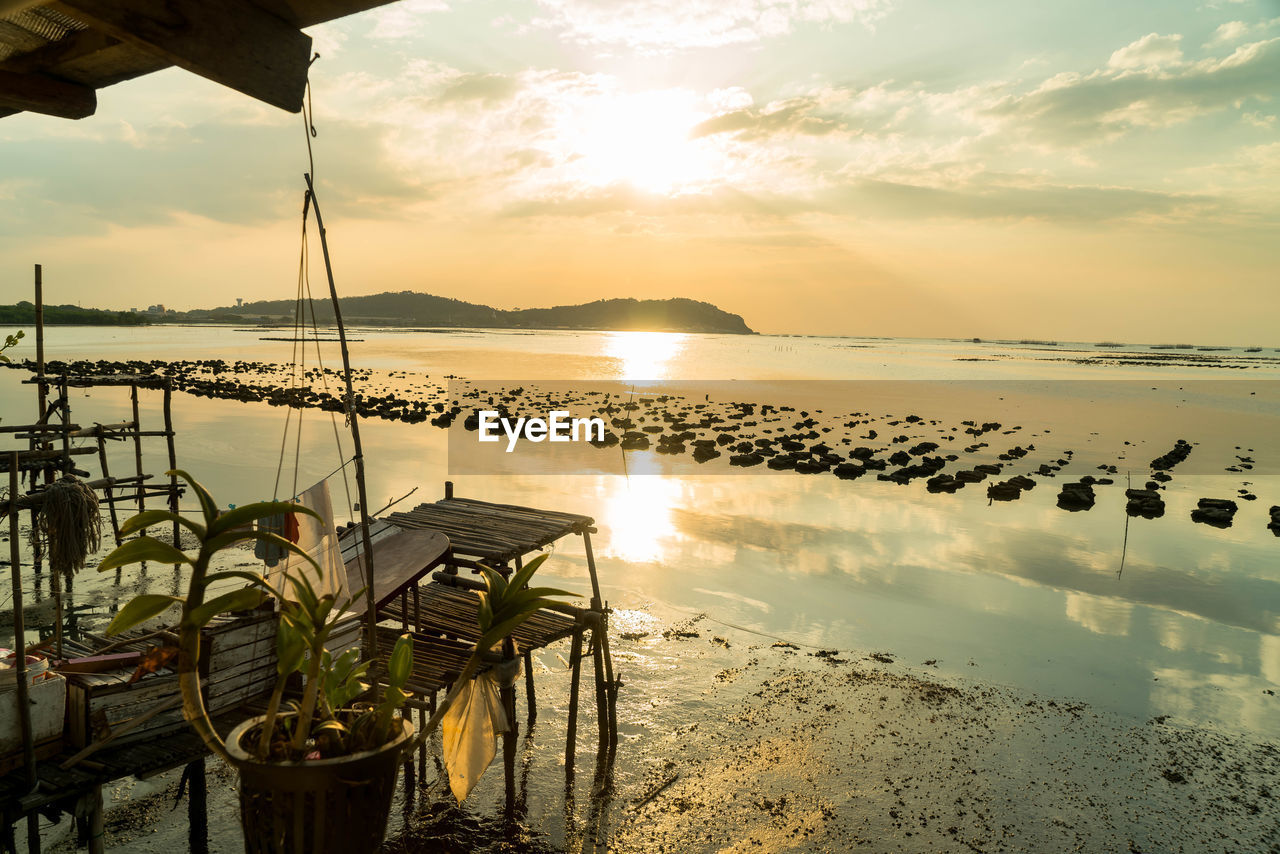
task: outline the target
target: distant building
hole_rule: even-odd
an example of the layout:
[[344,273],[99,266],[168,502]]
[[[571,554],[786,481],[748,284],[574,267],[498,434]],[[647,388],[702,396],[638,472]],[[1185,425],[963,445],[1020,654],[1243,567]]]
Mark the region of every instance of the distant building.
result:
[[238,307],[242,307],[243,305],[243,298],[236,298],[236,306]]
[[166,307],[162,304],[157,304],[148,306],[147,313],[154,314],[160,314],[162,315],[166,313]]

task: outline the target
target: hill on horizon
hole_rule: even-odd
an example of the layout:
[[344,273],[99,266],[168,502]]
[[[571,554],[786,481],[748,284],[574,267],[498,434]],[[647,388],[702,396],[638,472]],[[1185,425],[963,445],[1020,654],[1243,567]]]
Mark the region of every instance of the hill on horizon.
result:
[[[513,310],[505,310],[425,293],[403,291],[340,298],[344,321],[366,325],[554,329],[597,329],[627,331],[670,331],[739,334],[755,334],[739,315],[728,313],[710,303],[683,298],[659,300],[639,300],[632,298],[603,299],[584,304]],[[202,315],[241,318],[293,316],[294,300],[260,300],[239,305],[186,313],[189,318]],[[333,309],[328,299],[314,303],[317,322],[333,322]]]

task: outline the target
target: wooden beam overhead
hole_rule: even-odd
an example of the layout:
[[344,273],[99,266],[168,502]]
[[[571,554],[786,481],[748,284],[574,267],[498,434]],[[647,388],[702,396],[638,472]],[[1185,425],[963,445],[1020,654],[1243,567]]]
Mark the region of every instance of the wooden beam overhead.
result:
[[301,108],[311,50],[311,38],[248,0],[59,0],[57,8],[125,43],[129,43],[187,70],[290,112],[298,112]]
[[92,115],[96,109],[96,92],[92,88],[60,80],[42,74],[0,71],[0,116],[8,114],[7,110],[25,110],[68,119],[79,119]]

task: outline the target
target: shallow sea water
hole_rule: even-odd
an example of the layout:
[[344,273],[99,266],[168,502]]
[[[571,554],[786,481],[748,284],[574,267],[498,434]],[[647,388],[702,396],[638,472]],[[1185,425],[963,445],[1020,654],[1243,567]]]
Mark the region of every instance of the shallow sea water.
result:
[[[447,478],[460,495],[585,513],[596,518],[601,531],[593,537],[604,594],[616,610],[613,631],[651,635],[617,645],[624,727],[615,787],[635,798],[646,789],[651,743],[682,723],[718,715],[733,700],[731,687],[712,686],[714,673],[740,664],[747,647],[785,640],[805,650],[883,651],[912,666],[928,661],[939,678],[978,681],[1086,703],[1101,712],[1139,721],[1166,714],[1173,723],[1268,741],[1280,734],[1274,691],[1280,687],[1280,539],[1266,529],[1266,508],[1278,503],[1276,437],[1265,426],[1279,415],[1280,353],[1237,350],[1187,354],[1246,366],[1233,370],[1202,364],[1080,364],[1070,359],[1114,355],[1087,345],[1046,346],[961,342],[670,335],[658,333],[357,331],[352,364],[377,371],[374,384],[404,391],[456,377],[493,381],[738,381],[756,397],[772,387],[785,394],[800,381],[890,381],[904,409],[954,425],[957,413],[924,390],[956,382],[1046,383],[1061,406],[1024,410],[1026,432],[1000,441],[1025,443],[1043,425],[1054,429],[1031,440],[1047,449],[1087,442],[1102,404],[1074,405],[1069,388],[1082,381],[1110,388],[1132,449],[1134,487],[1147,477],[1146,463],[1184,429],[1199,429],[1195,466],[1169,483],[1164,518],[1125,520],[1123,469],[1088,512],[1068,513],[1055,506],[1056,481],[1046,478],[1019,501],[990,503],[980,484],[951,495],[926,493],[924,486],[778,472],[645,474],[645,453],[631,457],[630,475],[460,474],[450,471],[450,435],[430,425],[363,420],[371,502],[376,508],[418,487],[401,508],[440,497]],[[433,840],[483,824],[496,850],[557,850],[587,847],[581,824],[590,818],[591,714],[584,715],[575,808],[565,811],[563,786],[546,773],[562,748],[564,648],[540,654],[539,722],[522,755],[530,764],[526,843],[514,843],[488,808],[501,801],[501,772],[493,769],[467,810],[415,821]],[[259,403],[205,400],[178,393],[174,400],[179,464],[195,473],[225,503],[271,497],[286,410]],[[259,341],[261,330],[51,328],[47,358],[290,360],[289,344]],[[118,600],[143,590],[169,591],[177,582],[168,569],[152,569],[146,578],[81,577],[74,595],[85,625],[102,624]],[[304,488],[339,465],[329,416],[306,411],[297,485]],[[1154,387],[1228,418],[1172,424],[1140,418],[1146,405],[1131,389]],[[1232,497],[1245,487],[1259,497],[1242,505],[1233,528],[1222,530],[1190,522],[1189,515],[1200,496]],[[73,421],[123,421],[127,391],[72,392]],[[542,574],[557,585],[586,590],[585,557],[577,539],[560,544]],[[21,422],[35,407],[22,371],[1,371],[0,397],[5,423]],[[659,640],[664,627],[698,616],[700,639],[676,646]],[[1243,474],[1222,471],[1246,447],[1259,467]],[[158,426],[160,394],[144,391],[143,421]],[[112,469],[132,465],[127,447],[112,449]],[[148,456],[148,471],[164,471],[162,442]],[[28,577],[28,604],[48,594]],[[331,481],[336,505],[346,505],[340,476]],[[335,345],[323,345],[326,365],[339,364]],[[1065,474],[1104,473],[1074,465]],[[1125,453],[1113,442],[1099,454]]]

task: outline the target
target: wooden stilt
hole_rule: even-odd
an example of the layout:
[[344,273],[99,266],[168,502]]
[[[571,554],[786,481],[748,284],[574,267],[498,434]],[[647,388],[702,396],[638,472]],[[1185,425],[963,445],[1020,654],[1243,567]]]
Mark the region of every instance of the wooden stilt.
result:
[[592,630],[597,654],[597,671],[603,663],[603,674],[597,675],[597,690],[604,688],[605,702],[604,706],[610,742],[616,743],[616,687],[608,639],[608,609],[601,600],[599,584],[589,530],[582,533],[592,591],[591,609],[598,612],[600,616],[600,623]]
[[527,705],[527,716],[528,722],[531,726],[536,719],[537,712],[534,680],[533,673],[533,663],[531,650],[526,649],[523,654],[524,661]]
[[[166,440],[169,470],[173,472],[177,467],[175,441],[173,428],[171,404],[172,400],[172,379],[166,379],[163,392],[163,417]],[[179,509],[178,484],[177,475],[170,475],[169,482],[169,511],[177,515]],[[175,521],[172,527],[173,545],[177,548],[181,549],[180,524]]]
[[[418,770],[419,776],[425,780],[426,771],[425,767],[426,763],[426,740],[420,742],[418,749]],[[424,732],[428,718],[426,710],[418,708],[418,732]],[[434,707],[435,693],[430,694],[430,706],[433,713]]]
[[[505,789],[505,801],[508,814],[515,808],[515,769],[516,741],[518,734],[518,725],[515,718],[515,685],[503,685],[500,689],[500,697],[507,718],[508,728],[503,735],[503,758]],[[503,643],[503,656],[506,661],[515,659],[514,641],[508,636]]]
[[602,746],[607,742],[610,730],[608,711],[607,686],[605,682],[603,647],[601,641],[602,620],[593,627],[592,634],[592,651],[594,668],[599,739]]
[[[112,487],[108,485],[103,489],[108,503],[113,536],[116,546],[120,545],[122,541],[120,533],[118,516]],[[99,460],[103,478],[110,479],[109,465],[101,425],[97,426],[96,436]]]
[[102,789],[101,785],[94,785],[88,794],[88,851],[92,854],[104,854],[105,850],[104,837],[104,817]]
[[[23,750],[24,767],[28,789],[33,792],[37,783],[35,757],[25,655],[19,654],[15,656],[16,699]],[[20,553],[19,511],[11,502],[9,516],[10,557],[15,648],[20,654],[26,647]],[[19,484],[18,453],[10,454],[9,479],[10,496],[17,497]]]
[[27,844],[28,854],[40,854],[41,850],[41,841],[39,829],[39,813],[33,813],[27,816]]
[[574,629],[572,641],[570,660],[571,678],[565,760],[567,772],[572,773],[576,751],[576,736],[583,638],[583,630],[580,626]]
[[64,614],[62,596],[62,580],[61,573],[55,568],[51,566],[49,575],[51,596],[54,600],[55,617],[54,622],[54,648],[58,659],[64,658],[63,651],[63,622]]
[[[136,474],[140,479],[144,475],[142,446],[140,432],[140,414],[138,394],[138,388],[136,384],[130,384],[130,394],[134,429],[133,438]],[[141,514],[145,509],[145,493],[140,489],[137,496],[137,511]]]
[[43,379],[45,372],[44,347],[43,293],[42,278],[42,265],[36,263],[34,274],[35,321],[36,329],[36,349],[37,377],[42,378],[37,382],[39,422],[43,423],[47,412],[47,386]]
[[188,793],[189,850],[193,854],[207,854],[208,850],[207,780],[205,759],[202,757],[189,763],[186,770]]
[[60,390],[62,404],[60,408],[62,425],[63,429],[61,433],[63,458],[61,467],[62,473],[67,473],[71,467],[70,456],[70,426],[71,422],[70,415],[69,390],[67,378],[64,374],[60,381]]
[[314,207],[339,339],[343,362],[346,391],[345,408],[350,425],[354,447],[355,479],[357,483],[361,522],[362,554],[365,573],[368,646],[368,660],[377,660],[377,618],[374,600],[374,567],[362,445],[359,430],[359,420],[351,373],[349,351],[327,243],[327,239],[320,208],[310,174],[304,176],[308,189],[307,202]]

